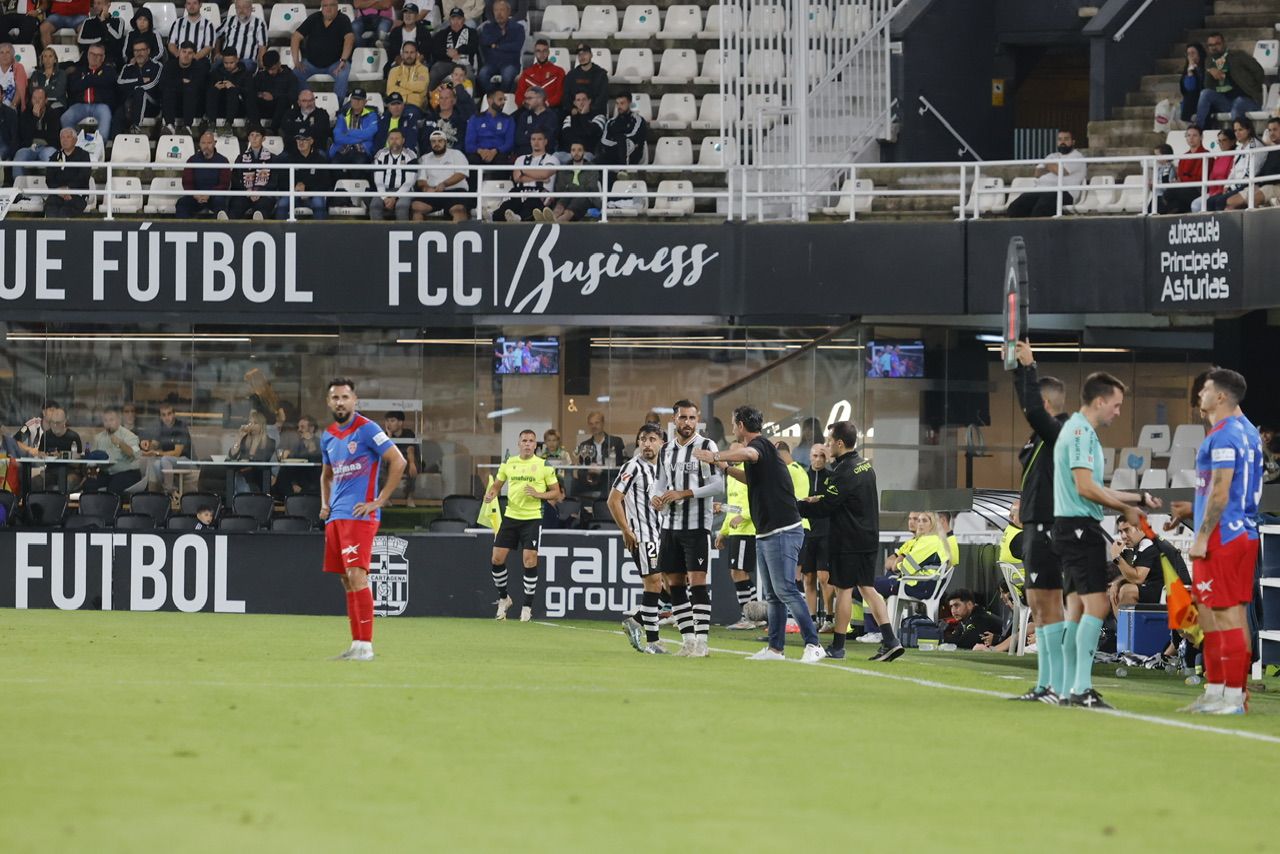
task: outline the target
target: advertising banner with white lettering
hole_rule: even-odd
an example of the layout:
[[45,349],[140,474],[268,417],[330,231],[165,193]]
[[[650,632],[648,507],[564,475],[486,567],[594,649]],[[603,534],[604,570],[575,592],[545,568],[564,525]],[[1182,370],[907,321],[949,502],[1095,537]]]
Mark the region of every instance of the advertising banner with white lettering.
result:
[[1147,225],[1148,245],[1147,291],[1148,309],[1154,313],[1193,311],[1212,312],[1245,308],[1243,213],[1152,218]]

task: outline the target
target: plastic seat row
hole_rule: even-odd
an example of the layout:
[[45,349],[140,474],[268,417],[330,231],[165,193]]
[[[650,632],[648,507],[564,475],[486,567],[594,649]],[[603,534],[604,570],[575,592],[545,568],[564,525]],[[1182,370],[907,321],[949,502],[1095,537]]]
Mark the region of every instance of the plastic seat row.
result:
[[[700,6],[688,4],[671,5],[662,16],[656,4],[627,4],[620,18],[617,5],[592,4],[581,7],[570,5],[551,6],[544,11],[538,36],[547,37],[642,39],[656,38],[673,39],[717,39],[722,30],[738,29],[741,22],[741,12],[737,6],[715,3],[709,7],[704,21]],[[837,7],[834,17],[826,6],[809,5],[808,13],[810,33],[832,31],[845,35],[856,35],[867,30],[871,21],[870,8],[863,4],[849,3]],[[746,30],[754,35],[782,32],[789,24],[790,6],[782,3],[756,3],[747,14]]]

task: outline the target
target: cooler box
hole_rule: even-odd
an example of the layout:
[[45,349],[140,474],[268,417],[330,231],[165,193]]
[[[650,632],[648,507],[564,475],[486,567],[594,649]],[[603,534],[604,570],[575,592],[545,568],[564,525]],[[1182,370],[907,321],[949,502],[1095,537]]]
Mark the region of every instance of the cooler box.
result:
[[1164,607],[1148,609],[1130,606],[1120,608],[1117,615],[1117,653],[1127,652],[1147,656],[1162,652],[1168,645],[1170,638],[1167,611]]

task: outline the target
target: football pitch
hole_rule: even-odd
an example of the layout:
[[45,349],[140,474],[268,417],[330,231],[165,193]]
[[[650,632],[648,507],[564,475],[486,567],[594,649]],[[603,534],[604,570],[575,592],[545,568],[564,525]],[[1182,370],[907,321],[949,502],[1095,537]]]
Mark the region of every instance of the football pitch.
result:
[[1097,666],[1097,687],[1120,711],[1114,714],[1009,702],[1000,697],[1028,688],[1035,661],[1001,655],[915,652],[890,665],[869,664],[870,647],[852,643],[848,660],[811,665],[743,661],[759,644],[737,633],[713,629],[711,659],[638,656],[610,623],[527,624],[455,619],[380,619],[374,663],[328,661],[347,646],[346,618],[25,611],[0,612],[0,718],[6,738],[0,774],[0,851],[685,851],[1241,851],[1280,850],[1272,809],[1280,764],[1280,684],[1255,695],[1248,718],[1191,718],[1172,714],[1198,691],[1163,673],[1139,671],[1122,680]]

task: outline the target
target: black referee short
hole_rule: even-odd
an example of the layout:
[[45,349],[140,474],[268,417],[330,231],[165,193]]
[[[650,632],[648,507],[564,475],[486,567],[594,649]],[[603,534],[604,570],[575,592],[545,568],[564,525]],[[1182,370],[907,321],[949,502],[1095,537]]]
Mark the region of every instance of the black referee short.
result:
[[527,520],[517,520],[504,516],[502,520],[494,541],[494,546],[498,548],[510,549],[519,547],[525,550],[537,550],[540,536],[541,519]]
[[827,571],[829,567],[829,555],[828,544],[829,540],[827,536],[813,536],[811,531],[806,531],[805,537],[800,556],[800,571],[804,574],[813,574],[820,571]]
[[1088,517],[1060,517],[1055,520],[1053,530],[1053,544],[1061,563],[1065,592],[1085,595],[1105,592],[1108,585],[1108,568],[1111,563],[1109,555],[1109,541],[1098,520]]
[[730,570],[755,574],[757,565],[756,556],[756,543],[754,535],[731,535],[726,537],[726,545],[725,550],[728,554]]
[[1062,565],[1052,543],[1052,523],[1028,523],[1023,532],[1024,551],[1025,587],[1029,589],[1046,590],[1063,590],[1063,576]]
[[832,551],[828,557],[829,585],[841,590],[873,586],[874,582],[877,552],[840,552]]
[[659,555],[659,568],[661,572],[671,574],[681,574],[691,572],[709,572],[710,535],[707,530],[697,529],[695,530],[663,530],[661,537]]

